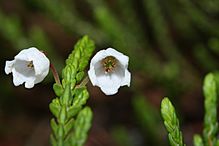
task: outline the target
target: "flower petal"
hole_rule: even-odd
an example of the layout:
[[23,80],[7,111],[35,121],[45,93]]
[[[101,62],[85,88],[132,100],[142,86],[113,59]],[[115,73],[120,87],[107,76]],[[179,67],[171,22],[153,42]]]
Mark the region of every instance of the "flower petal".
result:
[[28,80],[25,82],[25,88],[33,88],[34,86],[34,80],[30,80],[32,79]]
[[18,86],[24,83],[26,81],[24,81],[22,76],[19,72],[15,71],[14,67],[12,70],[13,80],[13,84],[16,86]]
[[25,82],[26,85],[26,81],[27,82],[28,82],[27,84],[29,84],[24,86],[26,87],[26,86],[30,88],[34,87],[33,86],[32,84],[32,87],[30,86],[31,82],[34,82],[35,78],[34,70],[22,70],[21,71],[22,67],[20,69],[18,65],[17,67],[18,64],[14,64],[16,65],[16,67],[12,69],[13,81],[14,85],[17,86],[18,86],[24,83]]
[[37,75],[36,74],[35,79],[34,82],[35,84],[39,83],[44,80],[45,76],[46,77],[48,73],[47,71],[45,72],[41,73],[43,74]]
[[129,87],[130,86],[131,78],[131,73],[127,70],[125,70],[125,75],[121,83],[121,86],[123,86],[127,85]]
[[112,48],[107,48],[109,49],[106,49],[107,56],[113,56],[125,67],[129,66],[128,65],[129,57],[119,52]]
[[107,88],[101,87],[101,91],[104,92],[105,95],[113,95],[117,93],[119,88]]
[[6,61],[5,66],[5,73],[8,74],[12,72],[13,65],[15,61],[13,60],[11,61]]
[[91,67],[89,71],[88,70],[88,75],[91,82],[93,86],[96,86],[97,85],[97,81],[95,72],[94,67]]
[[104,74],[106,75],[98,76],[97,79],[97,86],[99,86],[103,92],[107,95],[112,95],[118,92],[119,86],[120,88],[121,78],[116,74]]
[[96,53],[94,57],[92,59],[90,65],[90,67],[95,65],[95,64],[103,59],[108,56],[108,55],[105,50],[100,50],[100,51]]
[[[48,58],[44,55],[45,54],[39,51],[36,51],[32,56],[34,68],[36,73],[36,75],[41,75],[39,74],[45,73],[47,75],[49,71],[50,62]],[[32,48],[35,49],[37,48]]]

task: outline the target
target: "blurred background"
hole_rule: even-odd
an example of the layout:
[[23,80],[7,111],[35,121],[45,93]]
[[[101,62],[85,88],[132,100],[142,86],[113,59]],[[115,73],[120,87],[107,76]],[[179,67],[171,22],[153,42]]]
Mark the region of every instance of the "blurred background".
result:
[[192,145],[193,133],[202,133],[203,113],[203,106],[202,83],[204,75],[209,72],[217,70],[219,66],[219,0],[213,0],[120,0],[0,0],[0,40],[1,82],[0,87],[1,91],[0,104],[0,146],[49,146],[49,137],[50,131],[49,122],[52,116],[47,106],[55,95],[51,89],[54,82],[51,74],[40,84],[29,90],[23,86],[15,87],[12,83],[12,76],[4,73],[5,60],[11,60],[22,49],[34,46],[45,52],[60,73],[64,65],[64,61],[72,50],[74,45],[78,39],[85,34],[95,41],[97,51],[111,46],[129,56],[130,60],[129,70],[132,74],[132,80],[131,87],[122,87],[117,95],[111,96],[105,96],[98,87],[94,87],[88,84],[88,89],[90,93],[88,104],[94,112],[93,124],[85,146],[164,146],[168,145],[167,134],[164,128],[160,114],[160,101],[164,96],[168,96],[174,104],[178,114],[182,131],[187,145]]

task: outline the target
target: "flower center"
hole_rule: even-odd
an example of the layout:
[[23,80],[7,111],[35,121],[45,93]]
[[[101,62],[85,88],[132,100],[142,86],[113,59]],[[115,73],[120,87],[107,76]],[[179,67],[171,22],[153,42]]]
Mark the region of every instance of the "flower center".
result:
[[112,56],[109,56],[105,58],[102,60],[103,67],[106,73],[108,73],[112,72],[115,68],[117,63],[117,59],[116,58]]
[[29,61],[31,62],[28,62],[27,67],[31,69],[34,68],[33,61]]

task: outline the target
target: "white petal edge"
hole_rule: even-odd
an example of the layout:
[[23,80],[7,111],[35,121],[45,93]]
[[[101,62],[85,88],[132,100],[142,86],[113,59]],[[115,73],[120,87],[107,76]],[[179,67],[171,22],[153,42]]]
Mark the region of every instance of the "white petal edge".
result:
[[108,56],[107,55],[107,54],[105,50],[100,50],[100,51],[96,53],[94,57],[91,59],[90,68],[93,66],[98,62]]
[[29,89],[34,87],[34,81],[32,80],[27,80],[25,83],[25,88],[28,88]]
[[120,88],[122,79],[117,75],[115,74],[110,74],[112,75],[105,74],[107,75],[103,75],[99,77],[97,77],[97,86],[99,86],[103,92],[107,95],[112,95],[117,93],[119,88]]
[[49,71],[48,72],[44,72],[44,73],[40,75],[36,75],[36,79],[34,81],[35,84],[39,83],[44,80],[44,79],[47,75]]
[[129,66],[128,65],[129,59],[129,57],[120,52],[119,52],[112,48],[107,48],[109,49],[106,49],[107,56],[113,56],[125,67]]
[[96,74],[95,73],[94,66],[91,66],[89,72],[88,70],[88,75],[91,82],[93,86],[96,86],[97,84]]
[[13,80],[13,84],[16,86],[18,86],[24,83],[25,82],[20,74],[13,68],[12,71]]
[[8,74],[12,72],[13,65],[15,61],[13,60],[11,61],[6,61],[5,66],[5,73]]
[[104,92],[105,95],[113,95],[117,93],[119,88],[112,88],[108,89],[110,88],[104,88],[102,87],[100,88],[102,92]]
[[121,86],[123,86],[128,85],[126,86],[130,87],[131,78],[131,74],[126,68],[125,73],[125,75],[121,84]]

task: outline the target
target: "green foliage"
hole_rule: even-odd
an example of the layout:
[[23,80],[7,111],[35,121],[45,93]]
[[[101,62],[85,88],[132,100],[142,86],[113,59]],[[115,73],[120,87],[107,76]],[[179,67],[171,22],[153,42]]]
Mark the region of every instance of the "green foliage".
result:
[[34,3],[50,17],[51,17],[56,21],[62,25],[66,30],[72,32],[70,33],[76,34],[74,33],[81,35],[87,34],[93,38],[94,38],[95,42],[102,42],[106,38],[104,33],[93,25],[83,19],[79,12],[76,11],[76,7],[74,3],[70,3],[70,1],[60,2],[62,1],[58,1],[38,0],[29,0],[33,3]]
[[[144,0],[144,4],[146,16],[147,14],[149,18],[149,21],[151,21],[151,24],[154,30],[154,35],[157,35],[156,37],[158,43],[161,47],[162,51],[165,55],[166,57],[170,59],[174,59],[176,57],[180,57],[179,54],[176,49],[172,39],[171,40],[170,35],[168,31],[166,21],[165,22],[162,12],[161,14],[161,9],[157,1],[158,0]],[[156,34],[160,34],[158,35]]]
[[217,112],[218,101],[217,97],[218,91],[218,83],[219,83],[218,73],[210,73],[205,77],[204,82],[203,90],[205,99],[204,105],[205,107],[204,123],[203,136],[203,141],[201,136],[197,135],[194,136],[194,145],[197,146],[216,146],[218,145],[218,141],[217,137],[218,131]]
[[216,137],[218,132],[217,112],[217,87],[217,83],[213,74],[208,74],[205,78],[204,83],[204,87],[203,87],[205,98],[205,110],[204,125],[204,129],[203,134],[204,142],[206,146],[216,145],[217,141]]
[[161,145],[162,137],[162,132],[165,130],[159,125],[161,125],[160,121],[161,121],[160,117],[159,112],[156,108],[149,104],[149,102],[143,97],[145,96],[136,96],[132,101],[133,106],[136,118],[137,118],[138,124],[140,124],[141,128],[145,134],[149,139],[152,144],[153,142],[153,145]]
[[194,135],[194,146],[204,146],[203,141],[200,135]]
[[87,137],[87,133],[91,126],[91,122],[90,122],[92,118],[92,112],[90,108],[89,107],[85,107],[78,115],[74,125],[74,134],[72,135],[74,138],[75,139],[71,138],[71,142],[68,144],[71,146],[82,146],[84,144]]
[[208,41],[208,45],[213,52],[214,50],[214,53],[219,54],[219,39],[217,38],[212,38]]
[[[194,137],[194,145],[197,146],[217,146],[219,141],[217,138],[218,131],[217,112],[218,100],[218,96],[219,75],[216,71],[216,73],[210,73],[205,77],[204,81],[203,90],[205,99],[204,106],[205,107],[204,124],[203,135],[201,136],[197,134]],[[164,124],[169,134],[168,135],[170,143],[173,146],[179,145],[181,146],[185,145],[183,143],[182,134],[180,130],[179,129],[179,121],[176,115],[175,110],[168,98],[164,98],[162,101],[161,106],[161,113],[164,120]]]
[[120,146],[134,146],[134,143],[132,138],[129,134],[129,132],[125,127],[121,126],[116,126],[112,131],[112,135],[116,143]]
[[[209,18],[206,14],[195,6],[191,1],[187,0],[178,0],[182,5],[184,9],[185,13],[189,14],[190,16],[191,21],[195,24],[197,25],[197,27],[206,33],[210,33],[208,34],[219,36],[219,30],[214,28],[218,27],[218,23],[217,21],[213,21],[210,19]],[[218,2],[214,1],[216,2],[213,2],[216,6]]]
[[2,13],[0,10],[0,21],[2,22],[2,26],[4,26],[5,27],[0,27],[0,31],[3,36],[8,40],[14,44],[14,47],[19,50],[30,45],[30,41],[25,37],[23,33],[23,29],[20,21],[18,17],[14,16],[8,17]]
[[92,116],[92,112],[89,107],[83,107],[86,103],[89,96],[88,92],[85,86],[76,87],[76,84],[80,84],[83,78],[84,74],[84,70],[88,63],[89,59],[93,52],[95,47],[93,41],[86,36],[85,36],[80,40],[78,41],[73,50],[66,61],[66,66],[62,72],[62,84],[60,85],[56,83],[54,84],[53,88],[55,92],[58,97],[52,100],[49,106],[52,113],[55,117],[51,121],[52,132],[51,137],[51,142],[53,146],[64,146],[62,145],[71,146],[82,146],[87,138],[87,133],[91,125]]
[[217,69],[217,67],[218,63],[216,61],[212,56],[207,50],[204,46],[200,45],[199,45],[195,47],[194,51],[195,57],[196,57],[198,62],[205,68],[208,70],[213,70]]
[[176,115],[175,110],[175,109],[172,104],[167,97],[163,99],[161,105],[161,114],[163,118],[165,127],[168,132],[168,136],[171,146],[185,146],[185,144],[183,142],[182,132],[180,131],[179,122],[179,121]]

